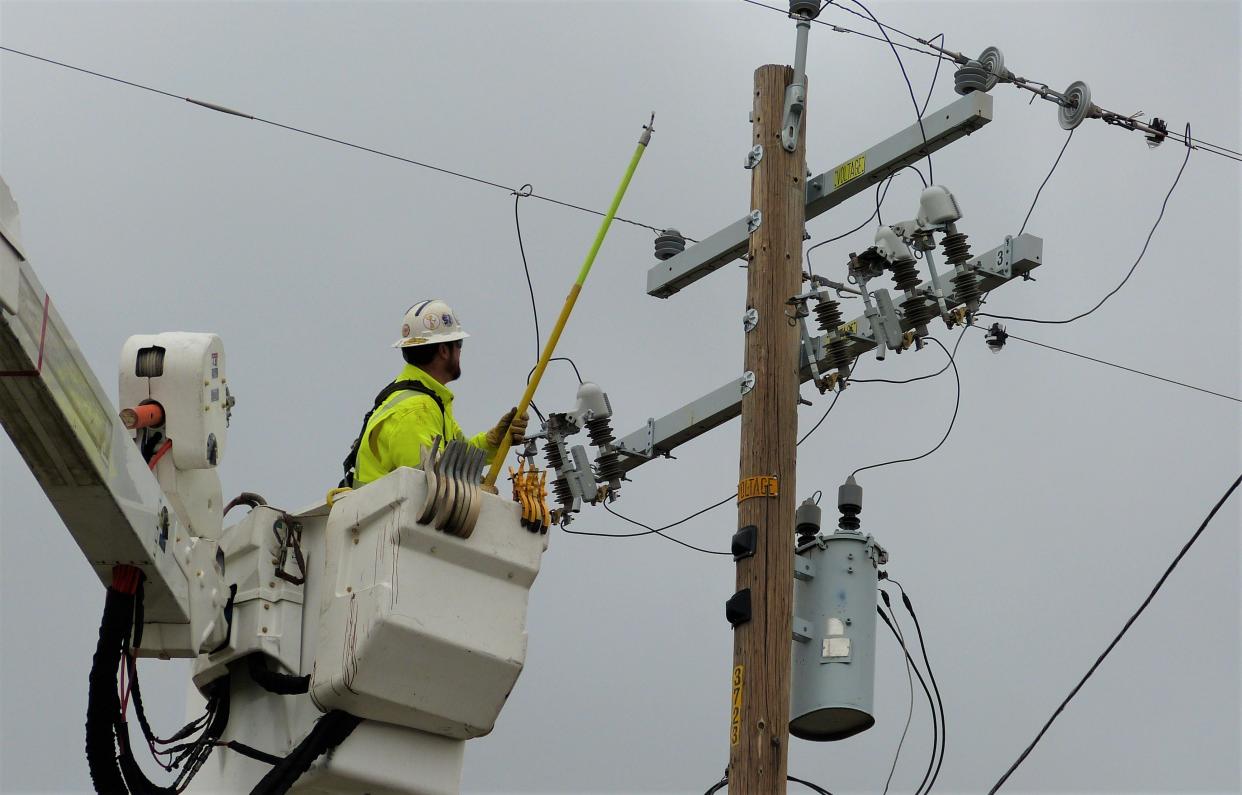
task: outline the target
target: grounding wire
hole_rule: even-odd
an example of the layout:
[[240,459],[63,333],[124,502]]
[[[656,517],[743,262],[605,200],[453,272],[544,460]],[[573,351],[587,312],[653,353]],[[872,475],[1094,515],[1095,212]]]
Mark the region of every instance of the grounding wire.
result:
[[961,390],[960,376],[955,360],[955,354],[965,334],[965,328],[963,328],[952,353],[938,340],[933,337],[926,338],[940,346],[949,357],[949,362],[955,376],[956,391],[954,409],[947,429],[944,435],[935,446],[923,454],[910,458],[898,459],[870,465],[854,470],[850,476],[855,476],[860,472],[900,463],[914,462],[932,455],[945,443],[954,427],[960,406]]
[[925,679],[917,665],[896,626],[896,614],[891,618],[878,603],[876,607],[878,613],[893,634],[920,684],[925,693],[928,702],[933,732],[932,756],[924,776],[915,791],[916,795],[922,791],[929,779],[933,768],[939,741],[939,735],[935,701]]
[[[120,78],[6,46],[0,46],[0,51],[10,53],[143,90],[233,116],[262,123],[288,131],[297,133],[462,179],[515,194],[515,189],[497,182],[380,150],[294,126],[288,125],[209,102],[182,96],[150,86]],[[532,192],[524,195],[540,200],[600,217],[605,217],[607,213]],[[657,234],[663,233],[663,229],[616,215],[613,220],[653,231]],[[689,242],[700,242],[688,237]]]
[[1167,378],[1147,372],[1118,364],[1040,342],[1018,336],[1012,333],[1007,333],[1006,339],[1012,339],[1100,364],[1157,380],[1231,401],[1242,403],[1242,398],[1217,392],[1183,382]]
[[1019,231],[1019,236],[1023,233],[1044,188],[1047,184],[1058,166],[1067,147],[1075,132],[1076,128],[1070,130],[1050,170],[1042,182],[1037,190]]
[[989,790],[989,795],[996,793],[1029,755],[1072,699],[1091,677],[1130,628],[1153,600],[1165,582],[1198,539],[1220,509],[1242,482],[1242,476],[1239,476],[1216,503],[1198,528],[1183,546],[1135,612],[1131,615],[1122,628],[1061,703],[1057,707],[1035,737],[1013,763]]
[[929,793],[938,778],[944,758],[947,732],[944,703],[928,656],[925,641],[918,618],[911,601],[900,582],[885,576],[885,579],[896,585],[900,591],[903,604],[914,623],[919,642],[920,650],[939,708],[940,722],[941,744],[939,758],[927,789]]
[[[882,795],[887,795],[906,738],[912,721],[914,705],[913,677],[911,661],[907,655],[904,660],[907,674],[909,690],[909,698],[907,719],[904,725],[885,784]],[[897,625],[894,630],[901,648],[905,649],[904,635]]]
[[[979,316],[990,317],[995,319],[1012,320],[1050,325],[1068,324],[1091,314],[1102,306],[1107,300],[1120,291],[1134,273],[1144,256],[1155,232],[1164,216],[1170,198],[1178,184],[1190,157],[1191,148],[1187,145],[1184,159],[1171,185],[1162,202],[1160,211],[1147,236],[1143,246],[1137,258],[1121,282],[1090,309],[1067,319],[1051,320],[979,313]],[[1189,138],[1190,125],[1186,124],[1186,134]]]

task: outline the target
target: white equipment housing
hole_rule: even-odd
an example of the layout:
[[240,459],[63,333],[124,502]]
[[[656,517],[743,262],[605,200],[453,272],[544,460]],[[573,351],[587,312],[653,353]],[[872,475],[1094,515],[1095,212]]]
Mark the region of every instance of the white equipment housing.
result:
[[341,709],[358,716],[463,739],[489,734],[522,668],[526,650],[525,618],[528,592],[536,576],[548,535],[527,532],[520,524],[520,506],[515,502],[485,493],[477,526],[468,540],[416,523],[427,485],[423,473],[403,468],[341,499],[328,519],[312,695],[321,709]]
[[[426,497],[426,476],[419,470],[401,468],[378,480],[338,497],[333,506],[319,505],[289,516],[263,505],[224,531],[220,544],[227,554],[228,581],[237,583],[232,634],[226,647],[196,661],[194,680],[200,687],[226,672],[233,662],[232,713],[223,741],[235,740],[281,756],[299,742],[322,712],[337,708],[367,719],[336,749],[320,758],[291,791],[299,793],[404,793],[408,795],[453,795],[459,791],[465,739],[490,733],[522,669],[526,650],[525,621],[529,590],[538,573],[548,536],[527,531],[520,525],[520,506],[508,499],[485,493],[474,533],[466,540],[415,522]],[[190,785],[189,792],[248,791],[269,768],[265,764],[220,748]],[[310,694],[278,697],[260,689],[244,674],[245,655],[262,652],[280,672],[312,676]],[[306,565],[306,585],[294,586],[274,576],[272,547],[296,524]]]
[[122,407],[154,402],[163,407],[166,420],[161,428],[133,430],[132,437],[139,443],[155,432],[172,444],[167,454],[160,459],[155,471],[161,487],[182,522],[194,536],[216,539],[221,534],[223,509],[220,482],[215,468],[224,453],[231,407],[231,396],[224,373],[224,352],[220,338],[214,334],[179,332],[166,332],[161,334],[131,336],[123,346],[119,371],[119,396]]

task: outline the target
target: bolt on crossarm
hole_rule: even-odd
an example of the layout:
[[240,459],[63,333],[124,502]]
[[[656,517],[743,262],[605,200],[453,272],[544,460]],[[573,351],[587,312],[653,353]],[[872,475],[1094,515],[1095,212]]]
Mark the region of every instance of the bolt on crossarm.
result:
[[[650,121],[644,128],[626,171],[588,252],[584,263],[575,282],[571,287],[560,314],[548,338],[538,362],[515,412],[515,417],[525,414],[558,342],[579,295],[638,165],[654,131],[654,112]],[[511,445],[507,428],[482,484],[493,489]]]

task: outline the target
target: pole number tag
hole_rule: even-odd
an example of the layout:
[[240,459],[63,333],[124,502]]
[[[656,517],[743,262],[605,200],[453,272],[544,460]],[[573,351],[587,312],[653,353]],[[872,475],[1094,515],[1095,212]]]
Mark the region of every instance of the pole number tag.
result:
[[740,741],[742,704],[743,700],[743,674],[744,666],[738,665],[733,669],[732,682],[732,699],[730,740],[732,746],[737,746]]
[[737,500],[739,504],[748,499],[760,497],[774,497],[778,495],[778,479],[774,476],[752,476],[739,481]]

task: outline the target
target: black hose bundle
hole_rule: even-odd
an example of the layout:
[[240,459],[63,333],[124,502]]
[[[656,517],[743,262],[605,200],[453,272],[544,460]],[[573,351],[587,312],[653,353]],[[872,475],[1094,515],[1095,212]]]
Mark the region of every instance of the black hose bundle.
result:
[[361,718],[339,710],[333,710],[320,717],[306,737],[252,789],[252,795],[284,795],[302,774],[306,772],[318,757],[343,742],[360,722]]
[[[226,676],[210,684],[205,692],[208,702],[206,713],[165,740],[155,736],[145,716],[134,658],[130,652],[131,634],[137,643],[141,639],[142,605],[142,572],[133,566],[116,566],[112,585],[107,589],[103,619],[89,677],[86,729],[86,752],[92,783],[98,793],[136,793],[140,795],[174,795],[183,791],[208,757],[226,728],[229,717],[230,679]],[[154,755],[162,754],[174,757],[172,763],[156,762],[169,771],[184,765],[172,786],[164,787],[151,782],[139,767],[133,755],[128,729],[117,685],[117,672],[122,664],[129,678],[128,697],[132,697],[144,736]],[[158,752],[155,745],[168,745],[189,738],[201,730],[197,738]]]
[[298,676],[274,672],[269,669],[263,653],[255,653],[248,656],[250,675],[254,682],[264,689],[272,693],[280,695],[292,695],[303,694],[309,691],[310,675]]

